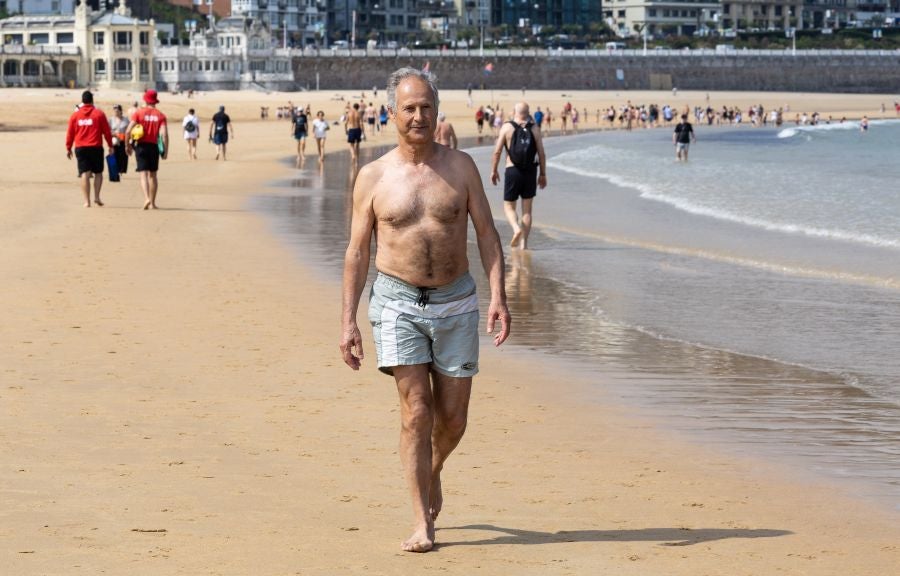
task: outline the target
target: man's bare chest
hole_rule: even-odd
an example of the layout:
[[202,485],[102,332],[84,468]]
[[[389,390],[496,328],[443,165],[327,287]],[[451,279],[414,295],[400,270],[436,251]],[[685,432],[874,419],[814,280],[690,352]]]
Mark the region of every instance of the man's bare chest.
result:
[[465,196],[444,184],[406,181],[395,185],[379,194],[376,204],[376,216],[379,223],[394,229],[400,229],[423,225],[437,224],[450,225],[465,219],[466,213]]

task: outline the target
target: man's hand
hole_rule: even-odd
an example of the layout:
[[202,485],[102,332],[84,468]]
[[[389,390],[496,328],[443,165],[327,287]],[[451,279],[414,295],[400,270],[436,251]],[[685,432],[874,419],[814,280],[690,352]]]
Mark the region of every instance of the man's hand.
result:
[[487,333],[490,334],[494,333],[495,321],[499,319],[501,325],[500,330],[494,337],[495,346],[499,346],[509,337],[511,322],[511,316],[505,303],[500,304],[496,303],[492,300],[488,308],[487,327]]
[[[354,370],[358,370],[364,357],[361,335],[357,325],[354,323],[344,327],[340,344],[340,348],[344,362]],[[354,350],[358,355],[354,355]]]
[[66,157],[67,155],[67,159],[71,159],[73,157],[73,153],[71,149],[68,149],[67,152]]
[[539,174],[537,181],[538,185],[540,189],[544,189],[545,188],[547,183],[546,176],[545,174]]
[[499,172],[495,169],[496,170],[492,170],[490,177],[493,185],[497,185],[500,179]]

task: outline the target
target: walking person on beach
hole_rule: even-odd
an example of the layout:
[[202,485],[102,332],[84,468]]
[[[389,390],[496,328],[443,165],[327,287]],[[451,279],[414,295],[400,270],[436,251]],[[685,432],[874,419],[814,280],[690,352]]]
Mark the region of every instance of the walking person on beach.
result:
[[374,330],[378,369],[394,376],[400,399],[401,425],[400,452],[415,514],[414,532],[402,545],[403,551],[426,552],[434,546],[435,534],[434,522],[443,507],[441,473],[445,462],[465,432],[472,379],[478,371],[478,303],[466,253],[468,222],[471,218],[491,293],[487,322],[488,334],[501,322],[493,343],[498,347],[509,336],[510,318],[506,302],[503,253],[476,165],[468,155],[433,142],[439,99],[430,73],[404,67],[390,75],[388,86],[388,107],[398,134],[398,146],[359,171],[354,187],[350,239],[344,263],[341,351],[345,364],[358,371],[364,354],[356,317],[369,266],[370,242],[375,235],[377,277],[372,287],[368,314]]
[[197,142],[199,137],[200,123],[199,118],[196,116],[194,108],[190,108],[188,114],[182,119],[183,137],[187,145],[188,156],[189,160],[197,160]]
[[[541,131],[531,120],[529,105],[523,101],[515,105],[513,119],[503,125],[493,151],[491,171],[491,180],[494,185],[498,184],[500,178],[498,170],[503,150],[507,152],[504,177],[504,212],[513,232],[510,245],[524,250],[528,248],[528,239],[532,226],[532,214],[533,202],[538,186],[543,190],[546,186],[546,158],[543,145]],[[520,197],[522,201],[521,218],[517,211],[517,203]]]
[[111,132],[117,169],[120,175],[127,173],[128,165],[128,156],[126,151],[127,129],[129,121],[123,114],[122,106],[116,103],[113,107],[113,116],[108,119]]
[[441,111],[438,115],[438,121],[434,136],[435,141],[456,150],[458,146],[458,141],[452,124],[446,120],[446,115]]
[[673,133],[672,140],[676,150],[676,161],[688,162],[688,153],[690,144],[696,140],[692,126],[688,119],[687,114],[682,114],[680,123],[676,125]]
[[314,135],[316,141],[318,153],[318,158],[320,162],[324,162],[325,145],[327,132],[330,128],[329,124],[324,118],[324,112],[321,110],[317,112],[317,117],[312,123]]
[[298,167],[302,164],[305,158],[305,149],[308,132],[308,106],[297,108],[292,114],[292,121],[291,132],[296,142],[296,154],[297,158],[296,163]]
[[94,203],[98,206],[103,206],[100,195],[103,182],[104,162],[103,142],[105,139],[109,153],[113,153],[112,135],[107,118],[104,113],[93,105],[93,94],[89,91],[83,91],[81,100],[81,104],[69,118],[66,136],[67,159],[72,159],[74,150],[80,182],[80,187],[84,201],[84,207],[91,208],[91,181],[93,177],[93,187]]
[[233,126],[229,115],[225,113],[225,106],[219,106],[218,112],[213,115],[210,126],[209,137],[212,142],[217,146],[215,159],[217,160],[221,157],[223,161],[227,161],[227,144],[229,139],[233,139]]
[[355,102],[347,112],[344,123],[345,131],[347,135],[347,141],[349,145],[351,153],[351,158],[354,163],[358,160],[359,148],[362,137],[362,122],[359,110],[360,104]]
[[[159,103],[157,90],[148,89],[143,96],[146,106],[137,110],[130,122],[127,131],[128,136],[126,149],[130,156],[133,150],[136,160],[136,170],[140,175],[140,184],[145,197],[144,210],[151,209],[157,209],[156,200],[158,185],[157,175],[160,158],[166,159],[169,151],[169,141],[166,116],[155,107]],[[139,136],[135,136],[135,129],[140,126],[137,132]],[[163,145],[160,150],[160,140]]]

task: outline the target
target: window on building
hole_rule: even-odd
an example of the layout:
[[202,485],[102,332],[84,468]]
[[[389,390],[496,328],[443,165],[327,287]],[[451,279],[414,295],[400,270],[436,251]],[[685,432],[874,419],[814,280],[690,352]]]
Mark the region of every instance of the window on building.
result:
[[74,44],[74,34],[71,32],[60,32],[56,34],[56,44]]
[[618,13],[618,18],[625,18],[626,16],[626,10],[619,10]]
[[146,59],[141,59],[139,63],[139,72],[141,76],[145,76],[149,75],[150,61]]
[[118,31],[114,33],[114,44],[118,46],[130,46],[132,42],[132,33],[129,31]]
[[35,45],[40,45],[49,44],[49,33],[31,33],[30,36],[30,44]]
[[150,32],[148,31],[142,31],[139,33],[139,37],[140,45],[143,46],[148,46],[150,43]]
[[106,60],[102,59],[97,59],[94,63],[94,71],[95,77],[104,76],[107,71]]
[[213,70],[215,71],[219,71],[219,61],[213,61]]
[[655,9],[649,9],[648,11],[648,15],[651,17],[656,17],[657,15],[657,10]]
[[95,31],[93,34],[93,42],[94,46],[103,46],[105,43],[105,32],[99,31]]
[[120,58],[115,60],[114,65],[114,72],[117,78],[130,78],[132,74],[132,63],[130,59],[124,58]]

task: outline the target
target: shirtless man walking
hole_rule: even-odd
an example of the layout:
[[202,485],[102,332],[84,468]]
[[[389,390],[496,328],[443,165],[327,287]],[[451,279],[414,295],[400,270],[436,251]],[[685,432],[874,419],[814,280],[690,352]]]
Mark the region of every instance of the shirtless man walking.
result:
[[352,161],[356,162],[358,159],[360,143],[362,139],[362,121],[358,103],[354,103],[347,113],[344,125],[347,134],[347,138],[350,148]]
[[[503,124],[494,148],[492,157],[491,180],[495,186],[499,183],[499,165],[504,149],[507,153],[504,176],[504,212],[513,232],[510,246],[524,250],[528,248],[528,239],[533,223],[533,204],[538,185],[543,190],[546,186],[546,158],[540,128],[531,122],[530,108],[526,102],[515,104],[513,120]],[[529,157],[516,160],[510,152],[512,142],[520,128],[530,134],[531,143],[525,155]],[[517,211],[517,202],[521,198],[521,218]]]
[[445,113],[441,112],[438,115],[438,123],[436,128],[434,137],[435,141],[453,149],[457,149],[458,145],[458,141],[452,124],[448,121],[446,121]]
[[438,93],[429,73],[405,67],[390,75],[388,86],[388,108],[398,134],[398,146],[360,170],[354,186],[350,239],[344,265],[341,351],[345,364],[358,371],[364,356],[356,315],[368,272],[371,238],[375,233],[377,277],[372,287],[368,315],[373,325],[379,370],[394,376],[400,400],[401,424],[400,451],[415,516],[414,532],[402,545],[403,551],[426,552],[434,546],[435,536],[434,522],[442,508],[441,473],[444,463],[464,434],[473,375],[478,371],[478,305],[466,251],[468,221],[471,216],[483,266],[489,280],[491,294],[486,331],[492,333],[498,319],[501,328],[492,340],[498,347],[509,336],[510,318],[506,302],[503,252],[477,168],[468,155],[433,142],[438,108]]

